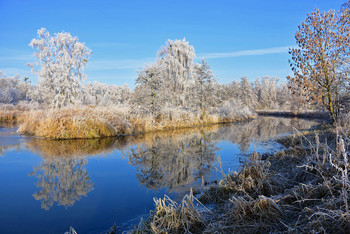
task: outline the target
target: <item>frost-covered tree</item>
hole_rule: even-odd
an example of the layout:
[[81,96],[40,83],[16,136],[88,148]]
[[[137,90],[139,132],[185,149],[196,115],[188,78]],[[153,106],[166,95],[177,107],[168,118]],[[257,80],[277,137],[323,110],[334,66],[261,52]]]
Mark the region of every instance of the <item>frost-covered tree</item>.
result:
[[226,86],[226,97],[225,97],[221,100],[224,102],[233,98],[234,99],[239,99],[241,94],[240,87],[240,82],[236,80],[234,80]]
[[281,82],[279,87],[277,91],[277,99],[279,107],[279,108],[284,109],[291,109],[291,101],[293,97],[292,96],[291,91],[290,91],[286,82]]
[[229,91],[229,84],[224,84],[216,83],[214,86],[215,91],[217,95],[217,98],[218,104],[222,103],[223,101],[227,100],[227,97],[229,94],[228,95]]
[[271,108],[273,109],[278,108],[277,96],[278,84],[277,85],[278,79],[279,78],[266,76],[262,78],[261,95],[260,100],[261,106],[264,108]]
[[73,37],[70,33],[63,32],[54,34],[53,36],[44,28],[37,31],[37,38],[34,38],[29,45],[37,50],[33,53],[37,60],[36,64],[32,64],[33,72],[38,75],[38,87],[32,95],[38,101],[48,105],[54,108],[60,108],[67,105],[81,102],[80,101],[82,92],[82,83],[86,76],[84,70],[88,59],[91,54],[91,50],[84,45],[84,43],[79,42],[77,37]]
[[262,89],[260,81],[260,77],[259,77],[254,81],[254,85],[253,90],[256,97],[257,98],[258,106],[259,108],[259,101],[261,98],[261,91]]
[[99,81],[95,81],[92,83],[90,83],[83,85],[83,103],[85,104],[89,104],[101,106],[119,105],[123,105],[127,104],[130,98],[130,91],[129,87],[125,84],[124,86],[110,85],[98,82]]
[[143,70],[139,72],[139,75],[135,83],[136,85],[134,92],[133,104],[139,107],[142,111],[150,113],[153,115],[160,113],[162,108],[168,100],[169,94],[169,89],[168,84],[164,78],[166,74],[164,66],[158,62],[147,66]]
[[0,73],[0,103],[11,104],[16,104],[20,101],[25,100],[27,100],[27,95],[28,91],[32,88],[31,84],[20,80],[20,76],[18,74],[14,77],[7,77],[1,70]]
[[164,66],[166,73],[166,77],[169,82],[169,85],[175,95],[175,105],[186,105],[185,101],[187,89],[193,76],[193,72],[194,64],[193,59],[196,57],[194,47],[190,45],[185,39],[181,40],[169,40],[166,44],[158,53],[159,58],[159,62]]
[[242,104],[254,109],[257,105],[257,98],[253,90],[252,84],[250,83],[247,77],[243,77],[241,78],[240,87],[240,95],[239,97],[242,103]]
[[193,100],[198,109],[200,110],[201,114],[201,119],[203,119],[206,113],[208,107],[213,106],[217,103],[217,98],[215,92],[214,86],[216,82],[210,67],[205,59],[203,59],[200,64],[196,64],[195,68],[194,83],[194,88],[193,92],[194,96],[194,100]]

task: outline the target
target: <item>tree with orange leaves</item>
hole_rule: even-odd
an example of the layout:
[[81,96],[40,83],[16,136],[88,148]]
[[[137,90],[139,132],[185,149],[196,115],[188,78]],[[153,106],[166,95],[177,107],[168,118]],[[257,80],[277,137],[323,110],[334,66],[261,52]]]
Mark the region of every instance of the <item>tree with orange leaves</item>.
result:
[[339,14],[332,10],[322,13],[317,9],[309,15],[299,28],[295,35],[296,41],[299,48],[291,48],[289,52],[293,57],[289,62],[295,76],[286,77],[289,81],[289,86],[292,91],[300,100],[307,101],[311,101],[321,105],[326,108],[329,112],[333,121],[336,121],[336,110],[341,93],[345,90],[344,87],[347,86],[347,75],[343,68],[348,67],[348,61],[350,53],[349,48],[350,43],[349,30],[349,16],[343,13],[348,11],[348,3]]

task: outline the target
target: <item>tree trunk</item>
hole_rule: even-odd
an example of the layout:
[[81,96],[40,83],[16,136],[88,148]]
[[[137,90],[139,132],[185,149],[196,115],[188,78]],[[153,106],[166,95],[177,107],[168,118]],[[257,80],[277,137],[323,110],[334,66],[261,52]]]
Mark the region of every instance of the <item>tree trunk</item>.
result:
[[333,124],[336,120],[334,111],[332,98],[330,89],[328,86],[327,88],[328,104],[328,108],[331,115],[332,120]]

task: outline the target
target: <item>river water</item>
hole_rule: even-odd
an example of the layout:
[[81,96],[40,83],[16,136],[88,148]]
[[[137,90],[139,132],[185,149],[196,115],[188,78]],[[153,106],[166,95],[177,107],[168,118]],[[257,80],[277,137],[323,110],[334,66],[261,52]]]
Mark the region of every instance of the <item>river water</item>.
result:
[[319,124],[309,120],[282,118],[263,117],[249,122],[163,132],[134,136],[87,140],[70,140],[58,141],[26,137],[18,135],[15,127],[0,125],[0,233],[64,233],[72,226],[79,233],[99,233],[107,231],[114,223],[126,230],[134,225],[154,207],[153,198],[167,195],[178,201],[192,188],[197,191],[205,183],[220,179],[222,175],[219,161],[224,172],[239,170],[242,163],[252,152],[271,153],[283,149],[274,139],[277,137],[291,133],[296,130],[307,129]]

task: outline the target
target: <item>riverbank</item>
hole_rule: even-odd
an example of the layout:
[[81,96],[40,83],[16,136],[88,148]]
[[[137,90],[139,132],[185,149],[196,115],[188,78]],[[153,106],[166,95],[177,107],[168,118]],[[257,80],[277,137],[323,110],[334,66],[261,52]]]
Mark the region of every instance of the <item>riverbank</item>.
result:
[[205,188],[200,196],[186,195],[180,203],[176,203],[166,196],[162,199],[155,199],[155,208],[148,220],[139,224],[132,232],[137,233],[149,232],[158,233],[188,232],[197,233],[254,233],[277,232],[315,232],[346,233],[350,231],[349,195],[350,182],[348,174],[350,168],[347,157],[350,145],[349,138],[344,129],[335,129],[327,124],[316,129],[303,131],[277,140],[287,149],[268,156],[264,161],[261,155],[254,153],[246,162],[240,171],[226,175],[217,183]]
[[127,108],[100,107],[86,106],[84,107],[43,110],[35,110],[24,112],[21,116],[22,120],[18,132],[22,134],[40,137],[59,139],[67,139],[96,138],[145,133],[159,131],[209,125],[213,124],[228,123],[253,119],[257,117],[255,112],[245,109],[232,111],[220,110],[214,113],[207,113],[204,117],[199,114],[188,111],[173,109],[158,115],[140,114]]
[[296,118],[315,119],[330,119],[329,113],[328,112],[316,111],[303,111],[299,112],[295,111],[289,111],[269,110],[256,110],[256,113],[260,116],[282,117],[291,118]]
[[212,125],[217,124],[231,123],[251,120],[261,116],[313,119],[321,119],[325,120],[329,119],[329,115],[324,112],[309,111],[299,112],[268,110],[258,110],[254,111],[244,106],[236,106],[235,103],[229,102],[220,107],[211,109],[203,116],[198,112],[182,109],[169,109],[159,114],[146,114],[139,111],[128,106],[119,107],[115,106],[102,107],[92,106],[80,106],[68,107],[60,109],[42,109],[37,106],[25,105],[0,105],[0,123],[6,123],[17,124],[19,127],[19,133],[32,136],[56,139],[76,139],[99,138],[126,135],[130,135],[161,131]]

